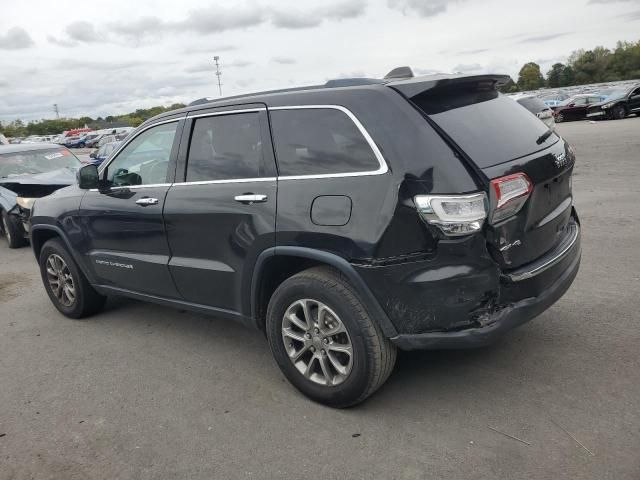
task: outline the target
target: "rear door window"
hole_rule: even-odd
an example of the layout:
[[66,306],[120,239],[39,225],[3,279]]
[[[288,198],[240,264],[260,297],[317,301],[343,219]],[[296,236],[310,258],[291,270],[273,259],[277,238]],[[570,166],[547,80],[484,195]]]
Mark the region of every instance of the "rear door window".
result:
[[263,153],[259,114],[254,112],[214,116],[195,119],[188,153],[186,181],[191,182],[256,178],[265,176],[266,172]]
[[381,165],[376,154],[360,129],[346,113],[338,109],[326,108],[298,108],[290,109],[271,110],[270,115],[279,172],[280,176],[298,176],[364,173],[377,171]]

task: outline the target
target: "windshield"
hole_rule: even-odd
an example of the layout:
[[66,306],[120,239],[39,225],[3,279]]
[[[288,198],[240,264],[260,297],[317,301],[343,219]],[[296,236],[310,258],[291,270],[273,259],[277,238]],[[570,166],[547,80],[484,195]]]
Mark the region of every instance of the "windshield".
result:
[[605,97],[606,100],[611,100],[623,97],[628,93],[628,89],[613,89],[611,90],[604,90],[600,92],[599,93],[600,96]]
[[44,173],[64,168],[79,168],[81,165],[78,159],[69,151],[65,149],[57,149],[53,149],[17,152],[0,154],[0,178],[7,178],[16,176],[37,174]]

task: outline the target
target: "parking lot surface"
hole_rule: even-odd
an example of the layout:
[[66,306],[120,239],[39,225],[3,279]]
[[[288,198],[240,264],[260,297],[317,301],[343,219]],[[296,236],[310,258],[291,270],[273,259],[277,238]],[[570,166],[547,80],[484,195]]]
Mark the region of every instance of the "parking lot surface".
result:
[[42,288],[37,266],[29,248],[13,251],[0,244],[0,479],[177,479],[247,478],[402,479],[444,478],[467,479],[640,479],[640,117],[618,121],[559,124],[558,131],[575,146],[578,157],[573,186],[583,230],[583,262],[573,288],[551,309],[492,346],[480,350],[401,353],[393,376],[377,394],[359,407],[339,411],[314,404],[292,388],[280,374],[262,334],[226,321],[125,299],[111,299],[103,313],[84,321],[67,320],[54,309]]

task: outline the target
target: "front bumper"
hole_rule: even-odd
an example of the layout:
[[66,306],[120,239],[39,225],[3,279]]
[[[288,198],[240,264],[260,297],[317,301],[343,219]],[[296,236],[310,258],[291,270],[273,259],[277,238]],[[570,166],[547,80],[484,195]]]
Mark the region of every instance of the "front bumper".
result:
[[[554,279],[551,283],[547,283],[536,296],[530,297],[511,303],[483,319],[481,327],[450,331],[430,332],[414,334],[401,334],[390,339],[402,350],[429,349],[451,349],[472,348],[486,346],[508,331],[523,324],[539,315],[560,299],[569,288],[578,273],[581,256],[580,231],[576,224],[577,231],[573,240],[568,248],[563,248],[541,269],[547,274],[537,275],[542,272],[535,272],[527,278],[536,280],[547,275],[554,275]],[[540,263],[533,268],[542,268]],[[512,283],[516,286],[520,279]],[[525,273],[520,271],[520,275]]]

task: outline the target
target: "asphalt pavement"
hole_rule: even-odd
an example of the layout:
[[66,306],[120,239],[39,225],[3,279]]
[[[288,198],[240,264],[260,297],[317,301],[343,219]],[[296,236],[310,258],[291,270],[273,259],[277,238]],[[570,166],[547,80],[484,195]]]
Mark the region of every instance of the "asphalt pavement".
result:
[[347,410],[333,410],[310,402],[287,383],[279,371],[262,334],[227,321],[125,299],[111,299],[103,313],[82,321],[67,320],[52,307],[43,289],[31,249],[10,250],[0,243],[0,479],[302,479],[557,479],[639,480],[640,470],[640,117],[619,121],[565,123],[557,129],[576,148],[578,158],[573,185],[583,230],[583,262],[574,286],[556,305],[533,321],[508,334],[495,345],[481,350],[401,353],[394,372],[387,384],[363,405]]

